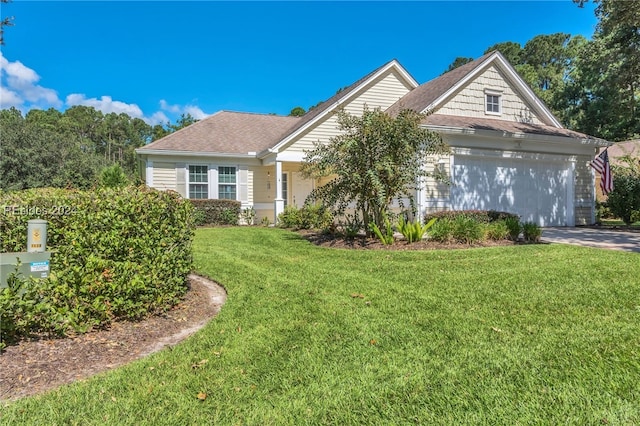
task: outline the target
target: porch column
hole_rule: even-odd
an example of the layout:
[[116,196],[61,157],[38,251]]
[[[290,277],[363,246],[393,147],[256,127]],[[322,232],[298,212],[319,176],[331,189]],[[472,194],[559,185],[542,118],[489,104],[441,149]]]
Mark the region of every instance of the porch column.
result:
[[276,196],[274,200],[274,223],[277,223],[278,215],[284,211],[284,201],[282,191],[282,161],[276,161],[275,163],[276,169],[275,173],[276,191]]

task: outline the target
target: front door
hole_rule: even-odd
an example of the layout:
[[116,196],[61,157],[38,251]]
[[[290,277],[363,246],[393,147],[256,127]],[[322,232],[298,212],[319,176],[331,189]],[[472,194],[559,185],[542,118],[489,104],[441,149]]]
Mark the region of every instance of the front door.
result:
[[298,207],[302,207],[307,197],[313,189],[313,180],[304,179],[301,173],[297,172],[292,172],[292,204]]

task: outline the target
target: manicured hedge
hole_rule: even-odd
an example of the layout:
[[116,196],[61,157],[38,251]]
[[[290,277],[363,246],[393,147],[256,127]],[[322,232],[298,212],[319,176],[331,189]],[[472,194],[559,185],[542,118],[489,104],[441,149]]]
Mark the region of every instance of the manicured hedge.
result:
[[425,214],[424,223],[428,223],[433,218],[445,218],[453,220],[460,216],[464,216],[482,223],[489,223],[510,218],[514,218],[519,220],[519,216],[513,213],[488,210],[453,210],[449,211],[443,211]]
[[200,200],[190,200],[195,210],[196,220],[196,225],[237,225],[241,209],[241,204],[239,201],[223,199],[204,199]]
[[52,253],[49,278],[40,280],[13,280],[9,289],[0,290],[0,312],[5,340],[8,334],[21,335],[31,332],[54,332],[64,334],[71,330],[81,331],[106,325],[117,319],[137,319],[149,313],[166,309],[177,303],[187,290],[186,278],[192,267],[193,206],[174,192],[163,192],[143,187],[129,187],[117,189],[99,189],[92,191],[73,191],[58,189],[40,189],[0,194],[0,251],[5,252],[26,251],[26,221],[37,218],[48,220],[48,248]]

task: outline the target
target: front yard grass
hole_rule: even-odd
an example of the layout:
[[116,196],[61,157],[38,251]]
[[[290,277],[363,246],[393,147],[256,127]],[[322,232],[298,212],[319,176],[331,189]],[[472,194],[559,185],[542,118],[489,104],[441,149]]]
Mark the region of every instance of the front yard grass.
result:
[[639,254],[560,245],[532,245],[444,251],[335,250],[313,246],[295,233],[277,229],[237,227],[200,229],[195,236],[195,262],[197,271],[225,285],[229,297],[219,316],[186,342],[125,367],[41,396],[12,402],[0,409],[1,424],[124,424],[138,425],[271,424],[507,424],[640,424],[640,258]]

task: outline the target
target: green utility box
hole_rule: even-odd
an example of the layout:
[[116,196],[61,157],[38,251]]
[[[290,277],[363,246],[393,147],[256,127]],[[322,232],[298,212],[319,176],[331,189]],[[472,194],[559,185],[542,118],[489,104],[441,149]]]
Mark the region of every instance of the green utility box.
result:
[[10,274],[16,271],[16,266],[20,261],[20,265],[17,269],[17,272],[24,277],[45,278],[49,276],[50,270],[50,262],[51,252],[40,252],[36,253],[20,252],[14,252],[12,253],[0,253],[0,288],[7,288],[7,280]]

